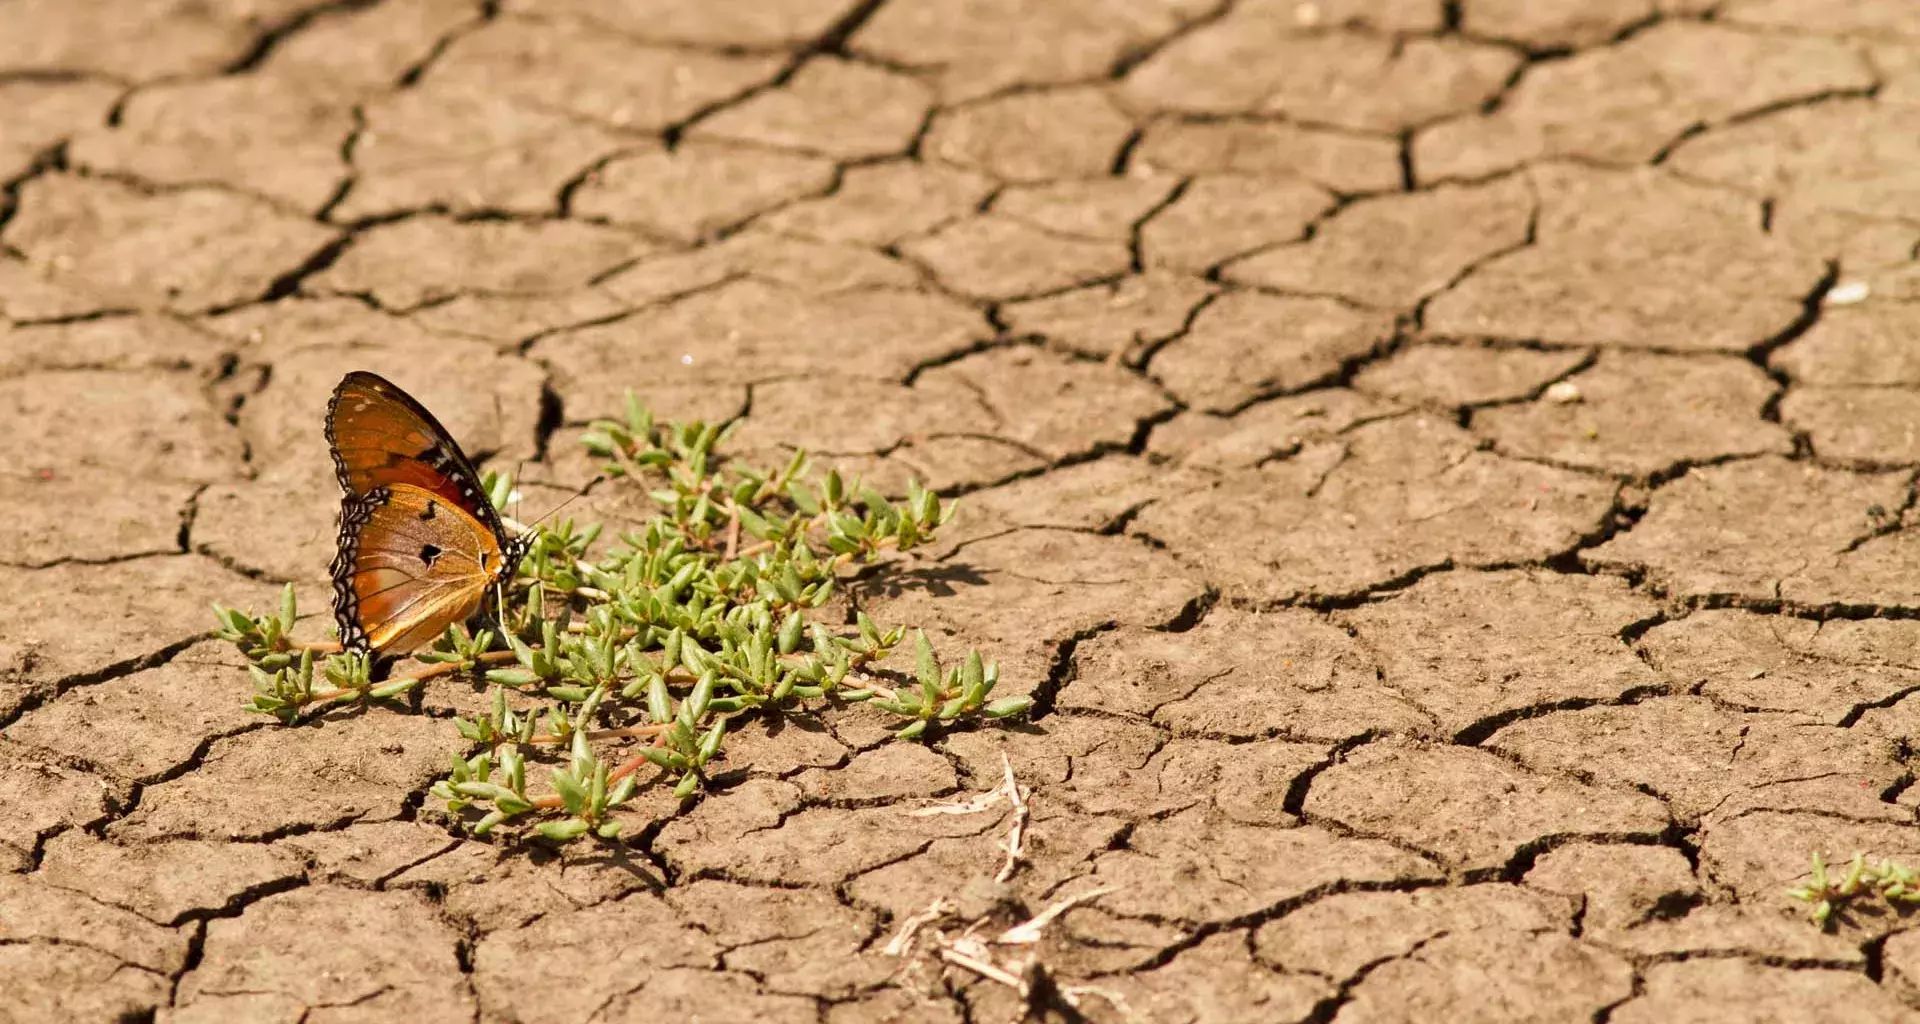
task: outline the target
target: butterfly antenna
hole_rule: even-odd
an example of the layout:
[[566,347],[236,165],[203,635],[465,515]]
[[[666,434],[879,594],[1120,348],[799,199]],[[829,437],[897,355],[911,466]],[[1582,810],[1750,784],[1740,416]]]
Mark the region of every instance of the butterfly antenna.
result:
[[604,479],[604,475],[599,475],[536,520],[532,524],[528,524],[530,528],[548,520],[574,501],[585,495],[597,483]]

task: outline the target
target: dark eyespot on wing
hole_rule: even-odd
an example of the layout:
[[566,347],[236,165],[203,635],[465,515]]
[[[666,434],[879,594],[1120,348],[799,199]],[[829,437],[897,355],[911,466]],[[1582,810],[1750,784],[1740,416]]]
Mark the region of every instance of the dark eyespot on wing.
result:
[[[433,544],[429,543],[422,546],[420,553],[420,559],[429,569],[442,553],[442,549]],[[429,518],[425,516],[421,518]]]
[[419,518],[423,520],[433,520],[438,506],[436,502],[428,501]]

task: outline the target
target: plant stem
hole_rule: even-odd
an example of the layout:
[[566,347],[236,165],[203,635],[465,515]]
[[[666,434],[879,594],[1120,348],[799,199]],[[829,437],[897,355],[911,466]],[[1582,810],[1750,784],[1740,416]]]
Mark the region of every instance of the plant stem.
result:
[[[386,683],[402,681],[423,681],[469,669],[479,665],[515,660],[516,656],[512,651],[484,652],[470,661],[444,662],[423,665],[411,672],[390,676]],[[308,692],[301,706],[309,708],[334,702],[345,696],[363,694],[374,687],[370,685],[366,689],[342,687]]]
[[[609,773],[608,778],[609,786],[632,774],[640,768],[653,763],[643,756],[636,756],[618,766]],[[651,746],[656,747],[664,746],[664,733],[655,737]]]
[[389,681],[404,680],[417,680],[421,681],[466,670],[484,664],[495,664],[517,660],[514,651],[486,651],[467,661],[443,662],[429,664],[409,673],[391,677]]
[[594,587],[582,586],[570,588],[557,587],[550,584],[541,584],[547,592],[565,596],[581,596],[592,600],[605,601],[611,601],[611,595],[604,591]]
[[741,523],[738,506],[730,503],[729,508],[729,518],[722,558],[723,563],[732,561],[739,542]]

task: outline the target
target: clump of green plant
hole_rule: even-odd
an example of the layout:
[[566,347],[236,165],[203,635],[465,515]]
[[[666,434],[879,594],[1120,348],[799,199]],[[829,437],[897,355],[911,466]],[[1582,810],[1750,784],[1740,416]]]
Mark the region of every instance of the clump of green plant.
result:
[[[974,650],[944,666],[922,631],[913,635],[913,670],[905,675],[876,667],[905,641],[907,631],[825,610],[849,567],[923,544],[953,516],[954,506],[914,483],[902,505],[833,471],[815,477],[803,452],[775,472],[738,465],[716,453],[729,430],[704,423],[660,423],[629,394],[626,419],[595,421],[582,439],[616,486],[641,487],[659,511],[598,551],[603,525],[535,525],[510,596],[488,628],[451,627],[435,644],[377,681],[368,660],[329,642],[295,642],[296,597],[290,584],[276,614],[257,616],[215,605],[219,634],[246,654],[255,690],[248,707],[292,724],[343,706],[392,703],[436,675],[483,679],[493,687],[487,714],[453,720],[465,747],[450,755],[450,771],[431,791],[451,815],[482,835],[507,822],[530,823],[551,840],[619,834],[611,814],[645,783],[669,784],[682,800],[693,795],[739,719],[831,703],[866,702],[902,719],[895,735],[910,741],[962,720],[1020,716],[1031,704],[1024,696],[991,701],[998,668]],[[486,485],[495,507],[506,506],[512,481],[490,473]],[[546,787],[529,788],[528,759],[547,767]]]
[[1835,879],[1818,853],[1812,857],[1811,879],[1807,885],[1789,890],[1789,896],[1812,905],[1810,915],[1812,922],[1824,929],[1830,928],[1838,915],[1842,915],[1858,900],[1879,897],[1898,910],[1920,906],[1920,872],[1886,859],[1869,866],[1863,853],[1856,853],[1844,875]]

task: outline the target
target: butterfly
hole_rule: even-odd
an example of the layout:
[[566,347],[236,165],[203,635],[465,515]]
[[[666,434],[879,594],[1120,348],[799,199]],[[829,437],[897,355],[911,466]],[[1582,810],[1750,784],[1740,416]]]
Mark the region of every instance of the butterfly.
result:
[[335,615],[344,649],[378,655],[401,655],[431,642],[452,624],[466,621],[479,610],[486,596],[511,580],[529,539],[509,537],[471,461],[431,413],[392,382],[368,371],[348,373],[335,389],[327,410],[326,435],[343,495],[336,557],[331,565]]

